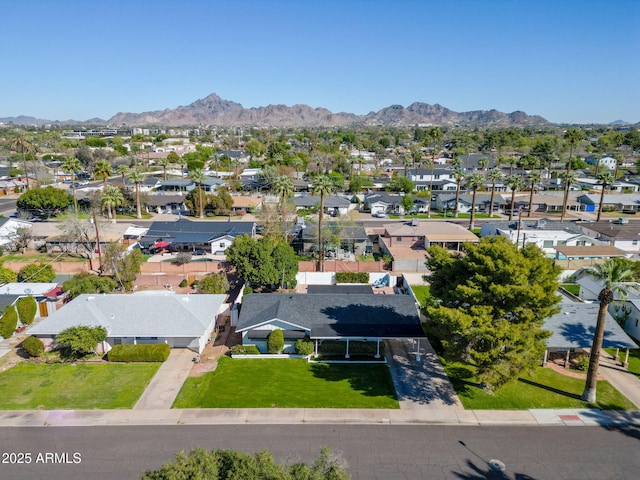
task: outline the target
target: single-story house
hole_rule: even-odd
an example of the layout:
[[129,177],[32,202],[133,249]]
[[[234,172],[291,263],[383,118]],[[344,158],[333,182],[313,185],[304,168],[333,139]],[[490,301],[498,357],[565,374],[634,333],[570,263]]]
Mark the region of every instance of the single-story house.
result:
[[174,222],[153,222],[147,234],[138,242],[143,250],[149,250],[158,242],[169,242],[171,251],[189,251],[204,250],[213,254],[223,254],[233,241],[236,236],[247,235],[253,238],[256,233],[256,222],[247,222],[193,221],[182,218]]
[[[352,204],[349,198],[333,195],[329,195],[324,197],[324,213],[334,216],[339,216],[346,215],[350,209],[355,208],[355,204]],[[320,196],[308,195],[303,195],[301,196],[296,196],[288,199],[295,207],[297,211],[303,209],[310,209],[319,208],[321,199]]]
[[245,296],[240,311],[236,333],[242,333],[242,344],[253,344],[262,352],[267,352],[267,339],[270,332],[277,329],[283,330],[286,354],[294,352],[295,340],[308,337],[316,343],[316,355],[323,340],[336,340],[346,342],[346,357],[349,358],[349,341],[376,342],[377,346],[385,339],[409,338],[419,340],[426,337],[422,328],[417,306],[413,298],[407,295],[337,294],[257,294]]
[[404,214],[404,208],[401,203],[404,195],[395,194],[384,192],[375,192],[364,195],[364,207],[370,211],[372,215],[375,215],[383,213]]
[[194,181],[190,179],[184,178],[176,178],[172,179],[168,179],[161,182],[159,186],[155,190],[165,192],[189,192],[195,189],[196,185]]
[[[337,248],[347,252],[358,254],[362,254],[366,253],[368,238],[367,234],[363,225],[359,223],[344,225],[338,222],[325,220],[323,223],[323,238],[325,245],[325,252],[331,252]],[[317,251],[318,241],[318,223],[299,221],[291,229],[290,234],[293,238],[292,245],[295,250],[300,253],[311,253]]]
[[640,248],[639,244],[640,236],[640,221],[631,220],[624,218],[617,221],[586,222],[576,223],[583,231],[586,234],[620,249],[628,253],[635,254],[640,253]]
[[177,194],[173,195],[169,194],[163,195],[147,195],[144,201],[144,208],[149,213],[168,213],[180,215],[185,215],[188,211],[188,209],[184,203],[184,196]]
[[232,196],[233,204],[231,208],[233,212],[239,212],[243,211],[246,213],[254,212],[260,210],[262,206],[264,198],[260,197],[241,196]]
[[[604,194],[602,205],[602,210],[605,211],[629,213],[637,213],[640,209],[640,194]],[[578,197],[578,201],[583,205],[586,212],[596,212],[598,209],[600,204],[601,194],[597,193],[595,194],[584,194]]]
[[226,295],[182,295],[161,291],[148,291],[127,295],[94,295],[82,294],[44,320],[29,328],[28,333],[41,339],[49,349],[55,344],[55,335],[68,328],[78,326],[103,326],[107,331],[107,339],[100,347],[105,353],[117,344],[151,344],[164,343],[173,348],[188,348],[200,354],[209,340],[216,325],[216,320],[226,308]]
[[[33,297],[38,305],[38,310],[35,316],[45,317],[56,311],[56,302],[65,295],[58,283],[46,282],[17,282],[15,283],[9,283],[5,284],[0,287],[0,298],[4,298],[0,303],[5,307],[14,303],[17,298],[30,296]],[[10,301],[12,297],[14,300]]]
[[12,218],[0,218],[0,246],[8,246],[13,243],[21,229],[31,229],[32,223],[30,222]]

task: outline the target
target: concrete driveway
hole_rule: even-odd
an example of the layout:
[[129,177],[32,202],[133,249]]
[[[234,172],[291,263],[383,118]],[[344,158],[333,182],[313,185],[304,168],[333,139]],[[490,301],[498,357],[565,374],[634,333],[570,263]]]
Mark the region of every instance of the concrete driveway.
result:
[[170,409],[193,365],[192,359],[197,355],[192,351],[187,349],[172,349],[169,358],[163,363],[134,407],[134,410],[147,410]]

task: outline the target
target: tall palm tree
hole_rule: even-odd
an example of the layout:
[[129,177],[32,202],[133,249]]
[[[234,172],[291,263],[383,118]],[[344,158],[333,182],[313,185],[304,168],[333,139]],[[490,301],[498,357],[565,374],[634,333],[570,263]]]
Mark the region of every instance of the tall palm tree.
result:
[[455,207],[454,210],[454,218],[458,218],[459,212],[459,200],[460,190],[461,184],[465,178],[465,173],[463,169],[458,167],[453,171],[452,175],[456,183]]
[[483,172],[485,172],[489,164],[489,159],[485,157],[483,157],[478,160],[478,164]]
[[108,179],[112,174],[112,166],[108,161],[104,160],[100,160],[95,164],[94,169],[94,178],[103,180],[103,188],[106,188]]
[[513,176],[513,170],[514,166],[516,166],[518,162],[517,158],[513,156],[510,156],[505,158],[505,164],[506,162],[509,166],[509,177]]
[[527,217],[531,217],[531,215],[533,208],[533,196],[535,192],[537,185],[541,182],[542,176],[540,172],[534,170],[529,174],[528,179],[529,184],[530,188],[529,205]]
[[616,295],[621,299],[626,298],[626,292],[623,288],[623,282],[632,280],[633,274],[627,263],[620,262],[615,259],[608,259],[603,263],[593,265],[584,269],[583,271],[597,281],[604,284],[604,288],[599,292],[598,299],[600,303],[599,308],[597,322],[590,353],[590,358],[585,387],[584,391],[581,399],[593,405],[596,401],[597,379],[598,374],[599,360],[604,334],[607,313],[609,305],[613,302]]
[[424,160],[424,166],[430,168],[430,173],[431,173],[430,177],[429,192],[429,206],[427,214],[428,218],[430,218],[431,210],[431,203],[433,196],[433,181],[435,164],[435,160],[431,158],[426,157]]
[[163,180],[166,181],[167,177],[167,166],[169,165],[170,161],[166,158],[161,158],[157,160],[157,164],[163,168]]
[[602,186],[597,216],[597,221],[600,221],[602,209],[606,187],[612,185],[615,181],[613,174],[609,172],[603,172],[598,176],[599,182]]
[[115,186],[108,186],[102,191],[101,198],[101,202],[103,207],[107,206],[108,217],[114,224],[116,220],[115,215],[112,213],[116,207],[124,204],[125,200],[121,190]]
[[563,201],[563,206],[560,221],[563,222],[565,217],[568,201],[568,197],[571,185],[575,184],[577,180],[576,174],[570,171],[566,171],[561,174],[561,176],[565,184],[565,189]]
[[126,189],[126,176],[129,174],[130,170],[128,166],[123,164],[121,164],[117,166],[116,171],[120,176],[121,174],[123,190],[125,187]]
[[619,167],[620,167],[623,161],[624,157],[619,151],[612,156],[614,157],[616,161],[614,173],[614,180],[618,178]]
[[491,181],[492,186],[491,188],[490,209],[489,216],[493,215],[494,205],[494,200],[496,183],[504,178],[503,172],[498,168],[494,168],[487,173],[487,179]]
[[[564,139],[569,143],[569,157],[567,163],[565,175],[566,178],[570,178],[569,175],[572,169],[573,154],[574,150],[584,138],[584,133],[578,129],[573,128],[567,130],[564,135]],[[560,221],[563,222],[566,211],[566,206],[568,201],[568,197],[570,189],[570,183],[565,180],[565,186],[563,204],[563,209]]]
[[318,271],[324,272],[324,258],[325,252],[322,231],[322,224],[324,212],[324,206],[325,196],[332,193],[334,188],[334,184],[331,178],[325,175],[317,175],[313,180],[313,192],[320,195],[320,206],[318,224],[318,253],[319,257],[318,262]]
[[33,155],[35,153],[35,149],[34,145],[30,141],[26,140],[24,136],[19,135],[10,141],[9,146],[13,149],[21,153],[24,170],[25,180],[25,189],[29,189],[28,175],[28,171],[26,157],[27,154]]
[[68,157],[61,165],[61,169],[66,173],[70,173],[72,177],[71,184],[72,192],[74,200],[74,209],[76,216],[78,213],[78,208],[76,192],[75,181],[76,173],[82,170],[82,165],[78,159],[74,157]]
[[202,219],[204,218],[204,211],[203,194],[202,183],[206,180],[206,176],[201,169],[195,169],[190,172],[190,177],[197,185],[198,190],[199,208],[199,218]]
[[485,187],[485,180],[483,175],[477,172],[472,174],[467,178],[465,182],[468,189],[471,189],[472,193],[472,201],[470,219],[469,230],[473,230],[475,227],[474,223],[475,219],[475,215],[476,199],[477,190]]
[[515,195],[518,190],[522,190],[524,187],[524,183],[521,177],[515,175],[511,175],[513,176],[508,177],[506,182],[508,187],[511,189],[511,195],[510,208],[509,221],[513,221],[513,214],[515,206]]
[[144,175],[142,173],[139,169],[133,169],[128,172],[128,176],[129,180],[135,184],[136,211],[136,219],[142,219],[140,196],[140,185],[144,179]]

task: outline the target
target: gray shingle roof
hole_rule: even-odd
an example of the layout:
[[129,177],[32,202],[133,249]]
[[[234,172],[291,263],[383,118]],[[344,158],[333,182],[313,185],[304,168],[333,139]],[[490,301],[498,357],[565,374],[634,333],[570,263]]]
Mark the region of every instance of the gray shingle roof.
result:
[[179,241],[187,243],[192,242],[200,243],[227,235],[234,237],[246,234],[252,237],[256,226],[254,222],[220,222],[216,221],[206,222],[196,222],[185,219],[181,219],[173,222],[153,222],[146,235],[140,240],[141,244],[150,244],[154,243],[159,239],[170,242],[175,241]]
[[226,297],[225,295],[181,295],[162,292],[144,292],[140,294],[126,295],[81,295],[30,329],[29,334],[54,335],[67,328],[80,325],[97,326],[106,327],[109,337],[192,337],[201,336],[212,321]]
[[303,328],[311,333],[311,337],[354,337],[411,338],[425,337],[420,321],[415,301],[408,295],[382,295],[360,294],[347,295],[333,294],[253,294],[244,297],[238,324],[237,331],[249,330],[261,324],[277,319]]

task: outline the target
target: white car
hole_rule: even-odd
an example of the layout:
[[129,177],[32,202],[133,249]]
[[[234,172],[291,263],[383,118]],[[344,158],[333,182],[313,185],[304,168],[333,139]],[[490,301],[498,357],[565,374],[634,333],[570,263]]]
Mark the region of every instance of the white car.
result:
[[374,214],[371,216],[378,218],[385,218],[386,216],[387,215],[383,212],[378,212]]

